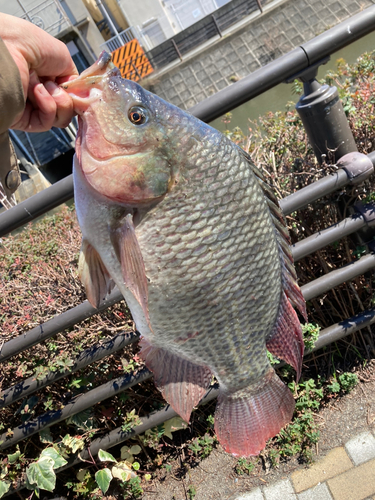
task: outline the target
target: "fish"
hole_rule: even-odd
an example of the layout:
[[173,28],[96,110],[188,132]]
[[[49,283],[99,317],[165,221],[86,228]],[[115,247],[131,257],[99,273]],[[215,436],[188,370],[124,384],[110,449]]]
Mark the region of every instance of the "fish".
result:
[[291,421],[295,405],[294,397],[270,364],[266,350],[293,366],[300,378],[304,347],[299,317],[295,309],[307,320],[305,302],[297,281],[286,223],[274,192],[246,152],[220,132],[130,80],[123,79],[108,53],[103,52],[95,63],[74,80],[62,85],[72,98],[79,123],[74,161],[75,208],[82,233],[79,271],[89,302],[97,308],[115,284],[125,299],[141,337],[141,357],[154,376],[155,384],[169,405],[187,422],[215,378],[220,384],[213,429],[223,449],[235,456],[246,457],[259,454],[269,440]]

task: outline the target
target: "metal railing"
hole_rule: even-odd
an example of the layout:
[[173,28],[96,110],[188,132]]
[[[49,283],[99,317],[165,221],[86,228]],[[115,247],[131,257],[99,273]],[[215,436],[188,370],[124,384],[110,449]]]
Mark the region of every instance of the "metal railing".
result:
[[54,36],[56,36],[65,29],[73,25],[70,21],[63,8],[57,0],[44,0],[33,7],[28,9],[24,6],[23,0],[16,0],[24,13],[21,17],[31,22]]
[[100,45],[101,49],[105,50],[109,52],[112,52],[121,47],[135,38],[138,38],[136,30],[132,27],[126,29],[119,33]]
[[[244,79],[202,102],[191,110],[195,116],[208,120],[218,117],[233,107],[293,76],[296,72],[308,67],[324,57],[375,29],[375,5],[266,66]],[[151,377],[151,373],[145,368],[136,373],[122,376],[87,392],[68,404],[60,412],[48,412],[31,420],[0,437],[0,449],[6,449],[31,435]],[[359,160],[348,165],[344,156],[338,163],[339,169],[334,173],[281,200],[280,205],[286,215],[323,196],[351,183],[361,182],[372,174],[375,161],[375,152],[367,156],[356,153]],[[137,340],[139,336],[137,332],[121,333],[105,343],[85,350],[76,359],[73,367],[61,373],[47,373],[43,379],[36,381],[30,377],[0,393],[0,409],[28,396],[41,388],[110,354]],[[67,200],[73,195],[73,178],[69,177],[0,215],[0,237]],[[4,362],[11,357],[49,338],[98,312],[86,301],[81,304],[5,343],[0,350],[0,362]],[[326,245],[365,226],[374,224],[375,206],[358,207],[356,214],[339,223],[295,244],[292,250],[296,260],[312,253]],[[370,270],[375,267],[375,255],[371,253],[350,264],[337,269],[305,285],[301,289],[306,300],[310,300],[329,290]],[[84,460],[88,455],[97,453],[100,448],[104,450],[160,424],[175,415],[174,410],[167,406],[161,410],[142,417],[143,424],[125,433],[119,427],[103,437],[93,440],[89,449],[79,453]],[[322,330],[314,350],[318,349],[375,322],[375,307],[349,318]],[[105,309],[123,298],[115,288],[99,310]],[[212,387],[202,402],[207,402],[217,396],[217,389]],[[74,455],[64,469],[79,462],[79,458]],[[256,88],[262,82],[261,89]]]
[[225,5],[220,8],[191,26],[158,45],[153,49],[146,51],[146,55],[155,69],[160,69],[178,59],[182,60],[183,56],[216,36],[222,37],[224,31],[248,16],[257,11],[263,13],[262,4],[267,3],[263,0],[234,0]]

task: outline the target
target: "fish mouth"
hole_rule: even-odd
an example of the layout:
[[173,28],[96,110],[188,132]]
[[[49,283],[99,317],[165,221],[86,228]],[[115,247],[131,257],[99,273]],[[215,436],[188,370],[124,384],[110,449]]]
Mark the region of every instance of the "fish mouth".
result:
[[66,92],[70,94],[74,105],[74,110],[78,115],[82,115],[90,105],[101,97],[103,85],[103,80],[111,76],[121,76],[120,70],[111,62],[111,54],[105,51],[103,51],[96,62],[91,66],[85,70],[75,79],[60,85]]

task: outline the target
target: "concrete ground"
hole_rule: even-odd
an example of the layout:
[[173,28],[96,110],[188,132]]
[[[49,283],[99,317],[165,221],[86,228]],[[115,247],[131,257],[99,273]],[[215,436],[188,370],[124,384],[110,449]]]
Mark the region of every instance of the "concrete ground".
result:
[[345,446],[333,448],[323,459],[314,463],[310,468],[298,470],[290,474],[286,478],[264,487],[258,487],[248,492],[232,496],[228,500],[375,500],[375,437],[373,432],[367,431],[357,435],[346,442]]

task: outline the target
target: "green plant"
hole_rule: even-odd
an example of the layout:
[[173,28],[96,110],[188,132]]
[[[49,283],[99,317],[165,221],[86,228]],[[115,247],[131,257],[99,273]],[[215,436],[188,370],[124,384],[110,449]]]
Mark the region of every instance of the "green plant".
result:
[[194,438],[191,444],[189,444],[189,449],[197,456],[201,458],[207,458],[211,453],[216,442],[216,437],[212,437],[206,432],[203,437]]
[[126,413],[125,417],[124,422],[121,427],[122,431],[125,433],[130,432],[132,428],[142,424],[141,420],[137,414],[135,414],[135,409],[134,409],[129,412]]
[[341,387],[344,392],[350,392],[358,383],[358,377],[355,373],[345,372],[343,374],[339,375],[338,379]]
[[337,377],[335,373],[332,383],[327,386],[327,390],[331,393],[338,393],[342,390],[344,392],[349,393],[356,386],[358,382],[358,378],[356,374],[348,372],[344,372]]
[[254,464],[251,460],[244,458],[239,458],[235,467],[237,474],[241,475],[245,474],[249,475],[254,469],[255,465]]
[[295,393],[298,394],[298,398],[296,402],[296,410],[303,411],[309,409],[318,409],[321,401],[323,397],[323,389],[317,387],[316,382],[312,379],[297,384],[293,382],[289,384],[290,389]]
[[140,498],[143,494],[143,490],[141,486],[141,481],[139,477],[133,477],[128,481],[124,483],[121,484],[121,485],[123,492],[123,499],[126,500],[133,498]]
[[195,497],[197,493],[196,487],[193,485],[189,485],[188,490],[187,488],[187,493],[189,500],[193,500]]
[[305,348],[308,351],[313,349],[315,345],[315,344],[319,337],[319,333],[321,329],[319,325],[312,323],[307,323],[303,325],[302,326],[302,331]]
[[76,476],[80,483],[73,485],[73,490],[80,493],[95,492],[98,487],[104,495],[108,490],[111,482],[114,478],[119,479],[122,483],[127,482],[136,477],[134,470],[139,469],[139,464],[136,462],[132,464],[129,461],[125,460],[119,462],[109,453],[103,450],[99,450],[98,455],[99,462],[105,463],[105,467],[99,468],[98,469],[93,477],[88,469],[81,469]]
[[43,450],[37,460],[29,465],[26,469],[26,487],[34,492],[39,498],[39,490],[46,490],[51,492],[55,489],[56,479],[55,469],[61,467],[67,463],[64,457],[53,447],[50,447]]

